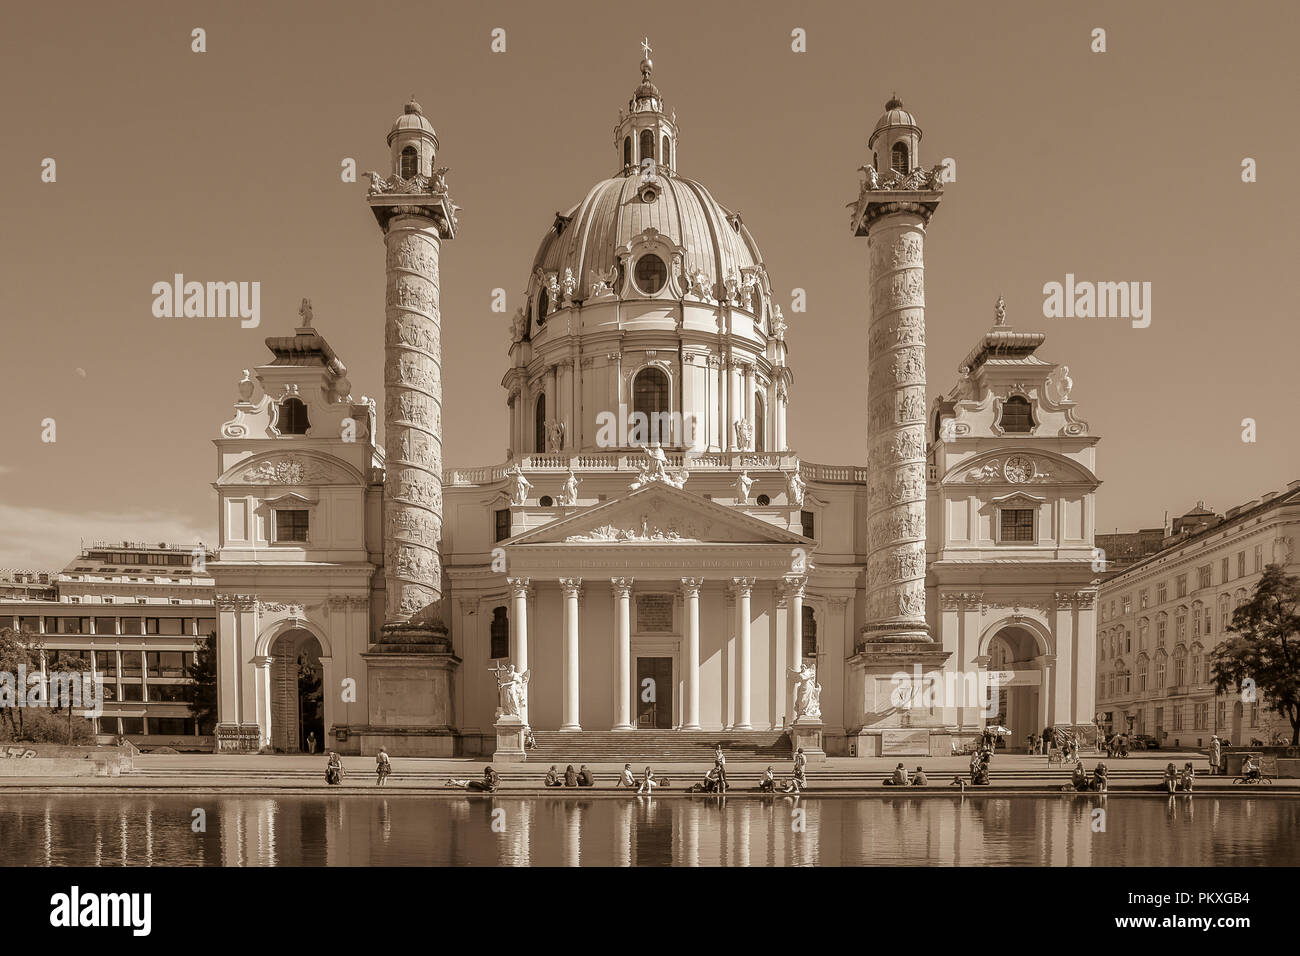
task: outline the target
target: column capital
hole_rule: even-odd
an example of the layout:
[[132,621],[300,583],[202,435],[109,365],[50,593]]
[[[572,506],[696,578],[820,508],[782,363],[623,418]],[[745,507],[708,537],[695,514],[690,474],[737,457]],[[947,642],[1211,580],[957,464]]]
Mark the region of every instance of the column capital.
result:
[[730,589],[736,596],[746,596],[750,595],[757,580],[755,577],[735,577],[731,579],[731,585]]
[[526,577],[507,577],[507,583],[510,587],[512,596],[518,597],[527,594],[530,589],[530,579]]
[[681,582],[682,590],[686,596],[698,596],[699,591],[704,582],[703,578],[682,577]]
[[783,579],[783,590],[788,597],[803,599],[808,579],[807,575],[786,575]]
[[571,596],[576,597],[581,595],[583,578],[562,578],[558,578],[560,587],[564,592],[566,596]]
[[268,667],[274,659],[273,656],[267,655],[258,655],[251,658],[251,661],[255,667],[262,668]]
[[616,597],[623,598],[629,597],[634,580],[632,577],[616,577],[610,579],[611,587]]

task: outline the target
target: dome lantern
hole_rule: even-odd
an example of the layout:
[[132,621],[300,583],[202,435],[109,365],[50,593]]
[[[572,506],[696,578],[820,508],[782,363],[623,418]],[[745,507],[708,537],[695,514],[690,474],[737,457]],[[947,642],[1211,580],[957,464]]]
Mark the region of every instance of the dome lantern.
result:
[[880,173],[890,170],[906,175],[920,166],[919,147],[922,132],[913,115],[904,108],[903,102],[895,92],[887,102],[883,113],[878,120],[868,141],[868,148],[872,150],[872,165]]
[[626,113],[620,109],[619,121],[615,129],[615,146],[623,176],[638,174],[644,177],[653,177],[661,170],[671,174],[677,169],[677,130],[674,115],[666,115],[663,98],[652,80],[653,62],[650,57],[651,48],[647,37],[641,41],[643,56],[640,62],[641,80],[630,99]]
[[387,137],[392,159],[392,172],[403,179],[410,179],[416,175],[431,177],[439,141],[432,125],[423,112],[422,108],[413,95],[395,121]]

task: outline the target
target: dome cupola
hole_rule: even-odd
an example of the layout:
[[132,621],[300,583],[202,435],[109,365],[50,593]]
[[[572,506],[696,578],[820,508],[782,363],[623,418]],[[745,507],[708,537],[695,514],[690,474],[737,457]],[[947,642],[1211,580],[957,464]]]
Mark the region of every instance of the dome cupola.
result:
[[905,109],[902,101],[895,93],[887,102],[883,113],[878,120],[868,141],[868,146],[872,151],[872,165],[879,173],[892,170],[904,176],[920,166],[919,147],[922,132],[913,115]]
[[677,167],[677,128],[675,122],[675,112],[670,116],[666,114],[663,98],[651,78],[653,69],[648,38],[642,40],[643,57],[640,63],[641,79],[630,100],[627,111],[620,110],[618,123],[615,128],[615,146],[621,167],[621,175],[628,176],[635,174],[651,179],[659,168],[674,172]]
[[419,103],[412,97],[405,105],[402,114],[397,117],[387,137],[392,159],[392,172],[403,179],[410,179],[417,175],[431,177],[438,146],[438,141],[434,128],[425,116]]

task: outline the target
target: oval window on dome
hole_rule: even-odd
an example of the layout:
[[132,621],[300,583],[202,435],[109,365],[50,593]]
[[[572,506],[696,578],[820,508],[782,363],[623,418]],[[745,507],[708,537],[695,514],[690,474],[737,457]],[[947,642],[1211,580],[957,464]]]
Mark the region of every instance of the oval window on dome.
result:
[[655,254],[645,254],[636,263],[634,274],[637,286],[644,294],[653,295],[660,291],[666,283],[667,277],[667,269],[662,259]]

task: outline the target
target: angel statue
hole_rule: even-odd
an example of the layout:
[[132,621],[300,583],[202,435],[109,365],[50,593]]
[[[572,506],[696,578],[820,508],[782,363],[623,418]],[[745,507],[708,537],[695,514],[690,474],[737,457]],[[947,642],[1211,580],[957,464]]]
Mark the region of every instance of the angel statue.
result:
[[750,493],[754,480],[748,476],[747,469],[742,469],[741,473],[734,484],[737,494],[737,502],[748,506],[749,502]]
[[500,705],[497,717],[512,716],[523,719],[526,715],[527,703],[527,686],[532,672],[528,670],[519,673],[511,662],[503,667],[489,668],[496,678],[500,697]]
[[579,482],[571,466],[559,497],[559,502],[562,506],[569,507],[576,505],[578,500],[578,486]]
[[787,496],[790,504],[795,507],[802,507],[804,500],[806,484],[802,478],[797,463],[794,472],[786,473],[787,483]]
[[822,685],[817,683],[815,669],[811,664],[805,663],[800,668],[788,668],[788,673],[795,678],[794,693],[794,705],[796,720],[803,718],[821,719],[820,700]]

